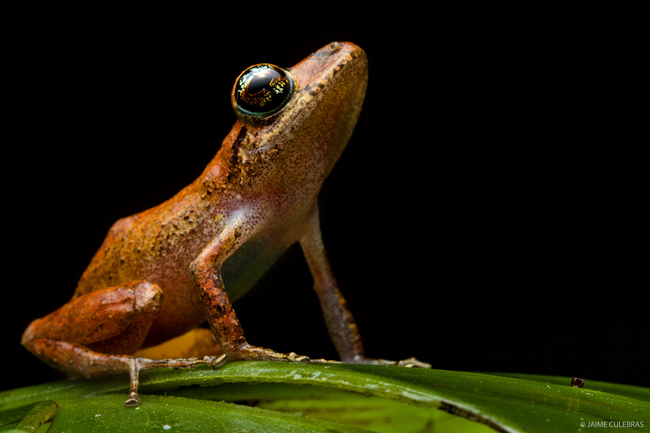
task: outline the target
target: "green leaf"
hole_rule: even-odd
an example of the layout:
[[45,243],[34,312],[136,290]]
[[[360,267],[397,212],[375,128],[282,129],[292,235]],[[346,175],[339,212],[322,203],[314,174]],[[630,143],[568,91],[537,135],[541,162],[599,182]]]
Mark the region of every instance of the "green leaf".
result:
[[62,406],[49,431],[82,432],[90,431],[189,432],[222,431],[254,431],[290,432],[301,431],[326,432],[336,431],[345,432],[361,432],[361,430],[338,423],[328,422],[299,415],[292,415],[270,410],[224,402],[188,399],[181,397],[151,395],[143,397],[143,405],[132,410],[124,408],[124,397],[114,394],[96,397],[87,401],[79,399],[69,399],[62,402]]
[[[55,402],[49,401],[43,401],[35,404],[24,406],[20,408],[6,411],[2,413],[3,418],[6,417],[10,422],[2,422],[0,425],[5,426],[5,425],[13,427],[10,431],[15,432],[32,432],[36,431],[54,415],[58,410],[58,406]],[[13,423],[11,420],[15,420]]]
[[19,389],[0,393],[0,430],[14,427],[32,412],[35,403],[50,400],[58,403],[59,411],[53,417],[49,432],[102,430],[119,431],[223,431],[244,430],[257,431],[264,424],[263,431],[374,431],[378,432],[441,431],[485,431],[489,427],[501,431],[547,432],[552,431],[586,431],[590,422],[614,422],[619,427],[630,427],[630,432],[647,430],[650,408],[650,389],[586,380],[584,388],[571,388],[569,378],[526,375],[473,373],[377,366],[338,364],[304,364],[261,362],[232,362],[218,369],[200,368],[189,371],[160,370],[142,373],[140,390],[143,402],[139,408],[123,408],[128,388],[128,379],[122,376],[90,380],[72,380]]
[[332,389],[322,388],[310,385],[294,385],[279,383],[263,383],[252,385],[240,383],[209,387],[187,387],[169,392],[174,395],[184,395],[202,399],[225,400],[253,403],[258,407],[292,413],[302,413],[311,417],[340,422],[379,433],[398,432],[403,433],[436,431],[473,433],[492,432],[492,429],[482,424],[470,422],[463,418],[454,416],[442,411],[402,403],[387,399]]

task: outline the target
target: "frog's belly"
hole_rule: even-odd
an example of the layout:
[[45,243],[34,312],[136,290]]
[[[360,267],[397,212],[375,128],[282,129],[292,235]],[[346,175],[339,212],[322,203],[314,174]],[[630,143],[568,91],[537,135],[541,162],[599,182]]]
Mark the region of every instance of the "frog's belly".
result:
[[269,270],[271,266],[275,263],[290,244],[289,242],[284,244],[271,246],[263,241],[254,239],[247,242],[225,261],[222,270],[222,278],[227,292],[231,301],[233,302],[238,299],[251,289],[261,276]]

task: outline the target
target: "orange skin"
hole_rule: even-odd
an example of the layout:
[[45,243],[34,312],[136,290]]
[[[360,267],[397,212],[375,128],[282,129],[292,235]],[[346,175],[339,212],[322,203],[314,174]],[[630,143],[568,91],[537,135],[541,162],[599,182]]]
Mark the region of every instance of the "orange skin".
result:
[[[314,279],[314,284],[332,340],[344,362],[428,367],[414,359],[397,362],[366,358],[355,322],[336,284],[322,242],[318,219],[317,196],[321,186],[348,142],[360,112],[367,84],[367,60],[364,52],[352,43],[331,43],[289,69],[297,87],[290,101],[278,112],[260,120],[240,112],[235,101],[235,88],[232,98],[238,119],[216,155],[198,179],[161,205],[116,222],[80,279],[72,299],[58,310],[31,323],[23,335],[22,344],[44,361],[72,376],[90,377],[129,372],[131,379],[130,395],[125,404],[132,407],[140,403],[137,393],[139,371],[158,367],[189,368],[202,364],[218,367],[228,360],[269,360],[309,362],[308,357],[281,353],[248,344],[231,303],[247,291],[291,243],[300,242]],[[159,359],[132,356],[136,351],[165,342],[190,331],[201,349],[182,351],[187,358]],[[196,327],[207,320],[211,334]]]

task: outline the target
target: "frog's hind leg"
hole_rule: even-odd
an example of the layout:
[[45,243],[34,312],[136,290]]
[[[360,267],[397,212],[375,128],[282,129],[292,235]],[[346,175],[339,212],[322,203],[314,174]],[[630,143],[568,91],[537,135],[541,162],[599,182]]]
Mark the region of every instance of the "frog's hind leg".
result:
[[[46,339],[77,344],[102,353],[113,354],[131,354],[140,347],[160,309],[162,301],[162,291],[157,285],[144,281],[135,281],[126,284],[90,292],[70,301],[57,310],[46,316],[31,323],[23,335],[22,343],[30,350],[33,340]],[[67,372],[75,367],[61,366]]]
[[158,368],[194,368],[200,365],[207,365],[213,368],[217,368],[225,363],[225,357],[206,356],[202,358],[187,358],[159,359],[155,360],[125,355],[119,355],[103,354],[89,349],[81,345],[47,338],[35,338],[27,343],[23,342],[29,350],[54,367],[74,376],[93,377],[123,373],[128,373],[130,377],[129,395],[125,402],[126,407],[138,406],[141,402],[138,393],[140,371]]
[[172,368],[192,368],[202,364],[218,367],[224,359],[211,356],[200,358],[164,359],[156,360],[131,356],[142,344],[150,327],[157,316],[162,302],[162,291],[157,285],[144,281],[136,281],[122,285],[91,292],[72,300],[56,311],[31,323],[23,335],[22,344],[45,362],[71,376],[92,377],[122,373],[130,373],[130,393],[125,406],[136,406],[141,403],[137,393],[139,382],[139,371],[161,367]]

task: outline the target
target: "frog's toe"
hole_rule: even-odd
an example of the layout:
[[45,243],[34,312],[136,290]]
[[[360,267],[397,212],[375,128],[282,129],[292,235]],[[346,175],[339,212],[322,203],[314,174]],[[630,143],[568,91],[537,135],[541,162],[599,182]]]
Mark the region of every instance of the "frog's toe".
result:
[[225,354],[222,355],[218,357],[214,356],[206,356],[203,358],[206,364],[213,368],[218,368],[226,364],[227,360],[227,358]]
[[306,356],[296,354],[295,352],[287,353],[280,353],[272,350],[250,345],[247,342],[238,346],[228,348],[226,359],[229,361],[242,361],[246,360],[267,361],[278,361],[302,363],[310,363],[310,358]]
[[396,365],[405,367],[418,368],[425,368],[429,369],[432,367],[431,364],[424,362],[420,361],[413,357],[410,358],[398,361]]
[[340,364],[343,362],[341,361],[335,360],[331,360],[320,358],[318,359],[310,359],[310,362],[313,363],[335,363]]
[[343,361],[346,362],[360,364],[380,365],[387,366],[396,366],[416,368],[431,368],[430,364],[420,361],[413,357],[403,360],[398,361],[364,357],[366,356],[357,356],[351,359]]
[[312,360],[308,357],[303,355],[299,355],[294,352],[290,352],[292,353],[287,354],[287,358],[289,361],[301,363],[308,363]]
[[135,407],[140,405],[141,401],[137,393],[138,392],[131,392],[128,397],[124,404],[125,407]]

